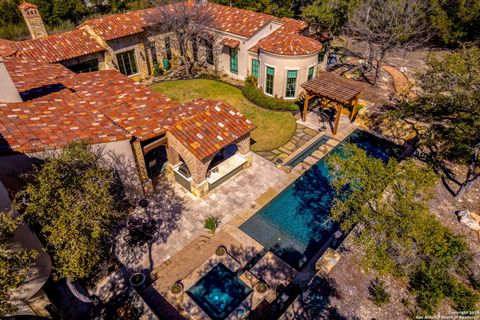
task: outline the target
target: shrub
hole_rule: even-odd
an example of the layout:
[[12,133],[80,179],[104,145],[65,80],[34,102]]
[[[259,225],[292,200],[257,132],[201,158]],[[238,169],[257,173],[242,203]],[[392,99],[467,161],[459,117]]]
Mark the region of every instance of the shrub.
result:
[[459,311],[469,311],[476,310],[476,305],[479,301],[479,297],[476,293],[471,290],[467,288],[460,282],[456,281],[450,291],[449,289],[448,295],[452,300],[454,304],[454,308]]
[[258,81],[258,79],[254,76],[251,74],[250,74],[246,77],[245,81],[246,85],[250,85],[256,87],[257,87]]
[[385,284],[381,279],[375,278],[371,283],[368,289],[371,297],[370,298],[373,303],[379,306],[385,305],[386,304],[390,302],[390,294],[386,291]]
[[218,226],[220,221],[217,217],[212,216],[205,218],[205,222],[204,227],[209,230],[213,232],[215,231]]
[[155,77],[160,76],[164,74],[164,70],[161,68],[160,67],[158,63],[156,63],[153,67],[153,76]]
[[248,83],[242,88],[242,92],[247,99],[261,107],[268,108],[266,109],[289,111],[295,111],[299,110],[298,105],[292,102],[282,100],[269,97],[264,94],[253,85],[251,83]]
[[171,290],[171,291],[173,294],[177,294],[179,293],[183,290],[183,286],[182,283],[178,282],[176,282],[172,285]]

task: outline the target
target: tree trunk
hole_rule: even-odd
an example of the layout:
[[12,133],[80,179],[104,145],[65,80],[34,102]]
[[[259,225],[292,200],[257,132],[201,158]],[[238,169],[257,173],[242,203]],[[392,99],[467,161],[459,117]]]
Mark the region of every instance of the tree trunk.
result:
[[377,59],[375,74],[373,81],[373,82],[374,87],[377,83],[377,81],[381,71],[381,69],[385,55],[385,51],[383,49],[380,55],[378,61]]
[[455,196],[455,199],[458,199],[462,197],[464,193],[468,190],[475,181],[480,178],[480,175],[476,173],[476,166],[477,164],[480,151],[480,145],[476,145],[474,149],[474,153],[471,161],[468,166],[468,169],[467,176],[464,182],[460,187],[460,188]]

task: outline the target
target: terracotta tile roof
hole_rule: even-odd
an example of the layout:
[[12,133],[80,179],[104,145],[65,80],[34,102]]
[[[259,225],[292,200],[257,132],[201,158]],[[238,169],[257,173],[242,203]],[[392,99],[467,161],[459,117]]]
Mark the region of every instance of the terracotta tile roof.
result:
[[224,38],[221,43],[221,44],[231,48],[236,48],[240,45],[240,41],[238,40],[233,39],[229,38]]
[[144,24],[142,20],[142,16],[146,10],[142,10],[138,11],[134,11],[125,13],[109,15],[98,18],[88,20],[82,23],[79,27],[87,25],[90,26],[93,30],[105,40],[107,41],[123,37],[140,33],[144,31]]
[[[0,151],[36,152],[49,148],[60,147],[71,141],[83,139],[96,143],[124,140],[134,137],[142,141],[164,134],[168,130],[176,130],[179,140],[187,141],[188,133],[178,133],[177,123],[183,123],[187,128],[198,123],[203,123],[202,131],[193,128],[198,144],[205,147],[207,151],[191,151],[200,157],[228,141],[236,139],[255,128],[253,124],[228,105],[214,101],[202,100],[182,104],[172,101],[165,96],[154,92],[114,70],[75,74],[59,64],[43,64],[17,57],[5,57],[4,63],[21,95],[24,102],[0,104]],[[201,137],[195,134],[203,133]]]
[[207,100],[196,100],[186,105],[192,105],[199,106],[205,111],[175,124],[167,131],[171,134],[178,140],[198,159],[203,160],[216,153],[224,147],[232,143],[256,128],[256,126],[245,117],[227,104],[222,102]]
[[212,19],[212,27],[219,30],[247,37],[251,37],[258,31],[272,21],[278,20],[276,17],[269,15],[252,11],[212,3],[208,3],[207,7]]
[[52,64],[38,63],[32,60],[16,57],[10,57],[8,58],[4,58],[7,70],[21,96],[24,101],[49,94],[54,89],[54,85],[59,83],[65,77],[74,75],[74,73],[60,64]]
[[16,52],[15,43],[16,42],[4,39],[0,39],[0,57],[5,57],[13,55]]
[[[99,35],[107,41],[143,32],[145,28],[160,24],[165,15],[173,14],[176,12],[182,12],[189,9],[190,4],[186,2],[178,2],[178,3],[119,14],[105,16],[85,21],[81,26],[88,25],[92,27]],[[270,15],[265,14],[212,3],[205,4],[206,19],[211,27],[223,31],[247,37],[254,35],[259,30],[270,22],[278,19]]]
[[82,110],[79,106],[83,103],[80,98],[66,89],[62,94],[57,94],[55,100],[49,101],[36,100],[19,103],[0,104],[0,151],[37,152],[57,148],[76,140],[87,140],[93,143],[99,143],[124,140],[128,140],[131,136],[127,131],[116,125],[101,112],[94,109]]
[[18,7],[23,10],[31,9],[34,8],[32,9],[37,9],[38,7],[37,5],[30,3],[26,2],[22,2],[24,3],[21,3]]
[[317,53],[321,50],[322,44],[315,39],[301,35],[300,32],[304,30],[308,26],[305,22],[293,19],[282,19],[286,23],[274,32],[258,41],[258,43],[248,50],[257,52],[259,49],[269,53],[291,56],[305,55],[309,55]]
[[58,62],[86,55],[104,51],[105,49],[90,35],[84,30],[79,29],[77,30],[50,35],[46,37],[30,40],[15,42],[14,46],[17,51],[15,56],[27,57],[36,61],[49,63]]

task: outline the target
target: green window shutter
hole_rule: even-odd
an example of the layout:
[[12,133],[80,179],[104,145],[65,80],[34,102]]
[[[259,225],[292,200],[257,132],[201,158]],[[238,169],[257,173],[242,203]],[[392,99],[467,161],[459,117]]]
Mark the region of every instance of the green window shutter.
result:
[[266,80],[265,91],[266,93],[271,95],[273,94],[274,76],[275,69],[271,67],[267,67],[266,70]]
[[287,73],[286,95],[287,98],[291,98],[295,97],[296,86],[298,71],[296,70],[288,70]]
[[236,48],[230,48],[230,71],[235,74],[239,73],[238,72],[238,53]]
[[259,60],[255,59],[252,59],[252,75],[256,78],[258,78],[259,74]]
[[309,68],[308,71],[308,80],[311,80],[312,79],[314,75],[314,71],[315,67],[314,68],[313,66]]

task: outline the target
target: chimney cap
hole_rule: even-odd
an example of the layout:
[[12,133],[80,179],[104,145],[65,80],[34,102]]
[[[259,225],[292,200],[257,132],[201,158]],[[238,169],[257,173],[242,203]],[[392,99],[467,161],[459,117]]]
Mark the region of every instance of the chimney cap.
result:
[[18,6],[21,10],[35,9],[38,9],[38,6],[34,4],[28,2],[24,2],[22,3]]

